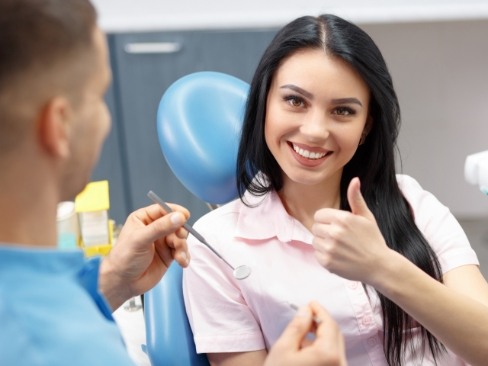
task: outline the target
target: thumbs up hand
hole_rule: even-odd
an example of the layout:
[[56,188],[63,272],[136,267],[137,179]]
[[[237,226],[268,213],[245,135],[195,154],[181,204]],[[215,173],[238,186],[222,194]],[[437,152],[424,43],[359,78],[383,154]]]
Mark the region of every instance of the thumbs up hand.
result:
[[374,215],[372,213],[369,209],[361,193],[360,188],[360,181],[357,177],[352,179],[350,183],[348,188],[347,195],[348,201],[351,208],[352,213],[366,218],[371,221],[375,221]]
[[386,261],[391,251],[386,244],[374,216],[368,207],[360,191],[360,182],[358,178],[353,178],[349,184],[347,196],[352,212],[328,208],[321,209],[316,212],[314,218],[315,222],[311,230],[314,235],[313,244],[316,256],[320,264],[331,272],[351,280],[360,281],[371,284],[372,277],[378,268]]

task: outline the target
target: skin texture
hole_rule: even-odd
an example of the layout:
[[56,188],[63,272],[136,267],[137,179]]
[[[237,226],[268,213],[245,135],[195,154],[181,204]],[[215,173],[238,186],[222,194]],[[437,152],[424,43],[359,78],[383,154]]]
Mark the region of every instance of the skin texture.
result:
[[[307,49],[296,53],[284,61],[273,79],[268,97],[265,127],[265,134],[267,145],[281,168],[284,179],[284,187],[279,193],[287,210],[307,227],[311,228],[315,211],[321,207],[339,207],[339,184],[344,165],[352,158],[367,127],[369,95],[368,89],[360,77],[344,62],[329,56],[321,49]],[[291,146],[299,147],[301,152],[308,151],[318,154],[318,158],[302,158]]]
[[[283,366],[291,366],[298,365],[309,366],[316,365],[329,366],[346,365],[344,347],[344,341],[341,335],[340,331],[335,322],[325,310],[316,302],[312,302],[306,307],[302,307],[278,340],[269,353],[265,363],[266,366],[278,365]],[[306,335],[313,332],[315,339],[312,343]],[[317,325],[316,319],[320,320]]]
[[109,65],[108,51],[105,38],[100,30],[95,30],[94,35],[95,51],[92,72],[85,83],[85,87],[75,97],[69,94],[67,96],[67,105],[65,113],[70,122],[66,137],[67,141],[66,158],[63,164],[64,176],[68,183],[62,186],[68,190],[63,198],[68,199],[82,190],[90,178],[92,170],[98,160],[103,144],[111,128],[111,118],[104,97],[111,81],[111,71]]

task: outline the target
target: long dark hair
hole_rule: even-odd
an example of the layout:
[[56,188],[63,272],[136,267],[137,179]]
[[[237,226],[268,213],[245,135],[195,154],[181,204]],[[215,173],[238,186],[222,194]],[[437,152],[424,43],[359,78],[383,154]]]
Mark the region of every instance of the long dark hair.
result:
[[[380,51],[369,35],[352,23],[333,15],[322,15],[318,17],[305,16],[292,21],[279,31],[263,55],[252,80],[246,108],[237,160],[237,186],[240,198],[245,203],[244,194],[246,190],[255,195],[263,195],[272,190],[279,191],[284,184],[281,169],[265,143],[264,130],[267,97],[273,76],[283,60],[300,49],[320,49],[345,61],[360,74],[368,86],[371,94],[369,109],[372,125],[367,138],[344,168],[341,180],[341,209],[351,211],[346,196],[348,183],[356,176],[360,178],[362,193],[377,222],[389,247],[403,255],[433,278],[442,282],[442,275],[438,258],[416,225],[409,205],[400,190],[396,179],[395,160],[396,142],[400,125],[400,108],[391,77]],[[385,355],[390,365],[401,365],[406,348],[414,349],[409,341],[415,321],[395,303],[379,293],[382,308]],[[444,350],[444,346],[428,331],[421,325],[421,335],[434,357]],[[268,180],[254,179],[258,172],[264,173]]]

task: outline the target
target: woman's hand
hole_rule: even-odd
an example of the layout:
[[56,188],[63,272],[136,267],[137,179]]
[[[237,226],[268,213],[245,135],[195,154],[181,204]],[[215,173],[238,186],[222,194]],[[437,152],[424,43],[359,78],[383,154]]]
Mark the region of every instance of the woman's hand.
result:
[[368,207],[360,191],[360,182],[358,178],[353,178],[349,185],[347,195],[352,212],[328,208],[318,210],[314,216],[315,222],[311,230],[314,235],[313,244],[318,262],[331,272],[346,278],[371,284],[372,278],[391,252],[386,243],[377,224],[374,216]]

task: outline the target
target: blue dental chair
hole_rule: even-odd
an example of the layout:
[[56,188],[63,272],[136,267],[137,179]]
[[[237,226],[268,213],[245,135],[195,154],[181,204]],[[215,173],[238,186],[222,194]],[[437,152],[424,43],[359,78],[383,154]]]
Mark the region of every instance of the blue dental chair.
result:
[[[244,109],[249,87],[247,83],[230,75],[214,72],[198,72],[179,79],[166,90],[159,105],[157,119],[158,136],[163,155],[174,174],[189,191],[208,204],[210,208],[228,202],[238,196],[235,186],[235,165],[237,154],[238,142]],[[160,282],[144,295],[144,314],[146,329],[146,351],[153,366],[198,366],[209,365],[206,355],[196,353],[193,335],[186,314],[182,290],[182,269],[175,261]]]

